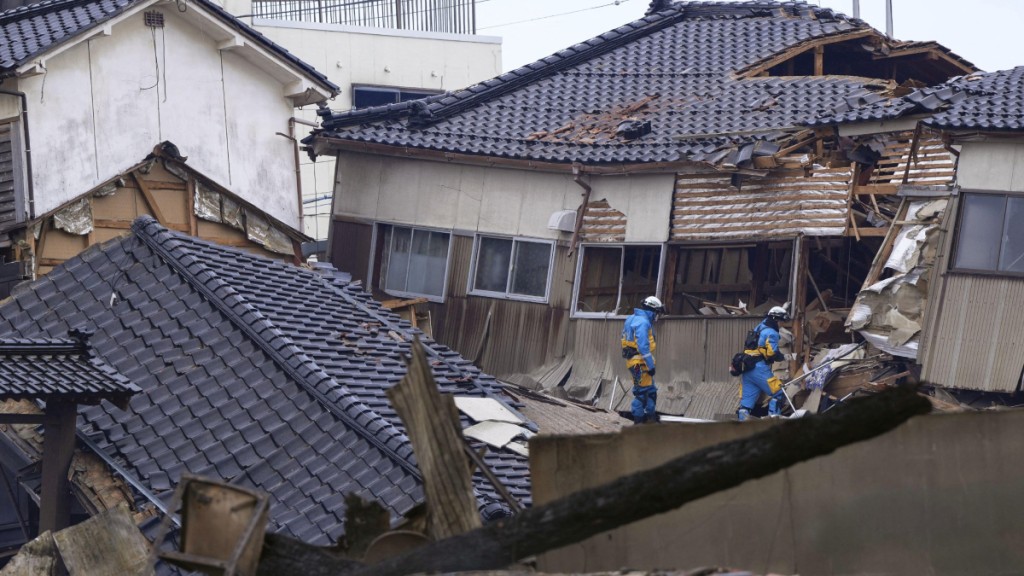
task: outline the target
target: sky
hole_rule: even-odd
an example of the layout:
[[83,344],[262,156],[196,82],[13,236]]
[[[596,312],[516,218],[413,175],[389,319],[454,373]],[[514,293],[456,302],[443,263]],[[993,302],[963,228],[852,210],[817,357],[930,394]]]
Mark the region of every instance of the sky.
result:
[[[648,0],[477,0],[477,34],[502,37],[503,70],[511,70],[642,17],[649,4]],[[1024,63],[1024,0],[893,0],[894,37],[901,40],[935,40],[983,70],[989,71],[1013,68]],[[885,0],[860,0],[861,17],[878,30],[885,31]],[[806,0],[810,3],[852,15],[853,0]]]

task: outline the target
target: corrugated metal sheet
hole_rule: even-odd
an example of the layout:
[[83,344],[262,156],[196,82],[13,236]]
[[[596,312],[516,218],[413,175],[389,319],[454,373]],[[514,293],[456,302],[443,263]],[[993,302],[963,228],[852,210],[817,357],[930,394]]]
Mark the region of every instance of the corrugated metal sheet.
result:
[[1003,392],[1013,392],[1018,390],[1024,364],[1024,330],[1020,330],[1024,323],[1024,280],[959,274],[946,274],[942,281],[944,294],[940,299],[929,301],[930,307],[935,307],[934,319],[929,315],[934,324],[928,331],[929,339],[926,354],[921,360],[923,366],[922,379],[938,385],[961,389]]
[[924,132],[919,139],[916,156],[912,159],[910,154],[913,135],[912,130],[891,135],[893,140],[886,145],[869,181],[869,185],[881,185],[885,184],[898,185],[902,183],[909,161],[910,167],[907,184],[915,186],[944,186],[952,183],[955,175],[956,159],[944,146],[939,135],[931,132]]
[[585,242],[625,242],[627,220],[625,214],[613,208],[606,199],[589,202],[585,211],[582,224],[580,228],[580,239]]
[[472,262],[472,253],[474,245],[474,238],[470,236],[453,235],[450,241],[450,250],[447,293],[448,297],[463,297],[467,296],[469,278]]
[[792,171],[761,179],[745,178],[739,188],[732,186],[729,176],[682,174],[677,175],[671,227],[671,239],[678,240],[751,237],[793,236],[799,233],[816,236],[841,235],[846,231],[848,212],[848,197],[852,172],[850,168],[816,168],[806,177],[802,171]]

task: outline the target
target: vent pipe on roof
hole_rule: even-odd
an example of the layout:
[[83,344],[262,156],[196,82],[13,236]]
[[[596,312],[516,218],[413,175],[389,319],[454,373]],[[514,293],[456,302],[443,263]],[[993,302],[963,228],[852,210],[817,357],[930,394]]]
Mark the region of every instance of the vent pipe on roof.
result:
[[892,0],[886,0],[886,34],[889,39],[893,39],[893,7]]
[[852,14],[855,19],[860,19],[860,0],[852,0]]

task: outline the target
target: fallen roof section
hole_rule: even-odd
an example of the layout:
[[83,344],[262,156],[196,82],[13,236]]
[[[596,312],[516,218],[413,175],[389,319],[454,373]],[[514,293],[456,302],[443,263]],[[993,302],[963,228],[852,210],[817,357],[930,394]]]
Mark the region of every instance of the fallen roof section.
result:
[[[316,544],[333,543],[344,532],[345,494],[352,493],[381,502],[396,518],[423,500],[422,484],[408,437],[385,392],[405,375],[405,357],[416,332],[337,271],[303,269],[172,232],[145,216],[134,223],[131,236],[96,245],[32,284],[20,286],[0,310],[0,337],[43,338],[66,332],[69,326],[93,326],[95,353],[142,388],[124,412],[105,406],[89,407],[81,413],[79,433],[109,462],[121,462],[130,481],[161,498],[170,493],[182,472],[218,477],[271,494],[270,529]],[[441,392],[466,396],[499,398],[499,383],[450,350],[429,340],[423,341]],[[490,450],[484,460],[518,502],[529,504],[530,488],[526,458],[511,451]],[[502,504],[498,492],[479,473],[474,483],[480,508]]]

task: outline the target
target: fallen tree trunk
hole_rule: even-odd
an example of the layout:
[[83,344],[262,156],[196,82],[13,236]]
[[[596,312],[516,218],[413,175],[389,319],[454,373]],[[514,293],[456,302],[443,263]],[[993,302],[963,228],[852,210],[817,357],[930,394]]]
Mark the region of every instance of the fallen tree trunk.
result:
[[[686,503],[778,471],[797,463],[830,453],[841,447],[885,433],[913,416],[929,412],[932,406],[912,388],[902,386],[863,399],[853,400],[841,408],[822,415],[787,421],[755,435],[705,448],[683,456],[652,469],[626,476],[607,484],[577,492],[548,504],[527,510],[512,518],[428,545],[372,566],[339,571],[354,576],[400,576],[422,572],[447,572],[500,569],[529,556],[562,547],[629,523],[678,508]],[[301,571],[307,574],[320,573],[307,563]]]

